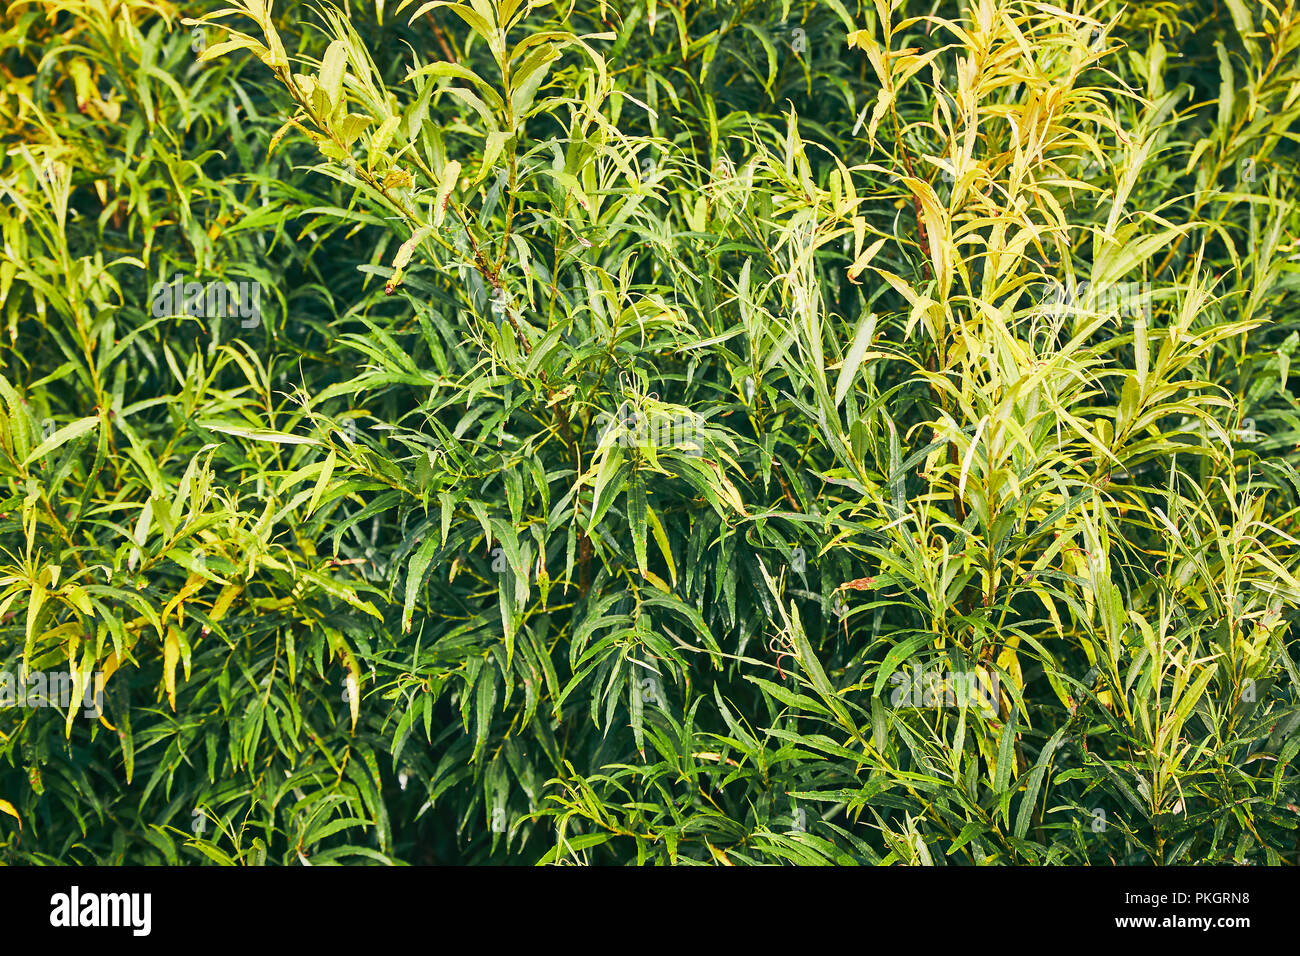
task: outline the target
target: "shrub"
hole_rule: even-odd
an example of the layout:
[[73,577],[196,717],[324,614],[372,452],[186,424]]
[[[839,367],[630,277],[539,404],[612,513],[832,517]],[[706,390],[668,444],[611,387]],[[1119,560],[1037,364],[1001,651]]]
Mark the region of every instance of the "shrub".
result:
[[1292,623],[1298,606],[1296,403],[1287,377],[1300,332],[1296,293],[1300,15],[1294,1],[1044,5],[1020,0],[692,3],[516,0],[348,5],[195,4],[55,0],[14,5],[4,19],[0,297],[8,337],[0,351],[0,656],[16,679],[64,673],[63,700],[0,709],[0,848],[9,862],[1141,863],[1297,862],[1299,714]]

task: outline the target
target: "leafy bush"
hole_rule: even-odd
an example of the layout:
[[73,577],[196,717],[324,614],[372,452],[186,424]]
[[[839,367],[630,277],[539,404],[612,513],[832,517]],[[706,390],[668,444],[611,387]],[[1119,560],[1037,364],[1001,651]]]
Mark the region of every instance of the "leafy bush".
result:
[[[1300,13],[1294,0],[1039,4],[1025,0],[601,0],[321,5],[54,0],[12,5],[0,25],[3,249],[0,253],[0,655],[11,684],[0,730],[0,859],[33,863],[1297,863],[1300,730],[1296,652],[1300,419],[1288,372],[1298,342]],[[16,700],[30,672],[72,693],[61,708]]]

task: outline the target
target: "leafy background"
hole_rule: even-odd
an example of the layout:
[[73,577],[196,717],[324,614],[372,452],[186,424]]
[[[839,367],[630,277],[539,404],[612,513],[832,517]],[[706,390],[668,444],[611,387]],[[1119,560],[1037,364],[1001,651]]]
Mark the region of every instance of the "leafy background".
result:
[[[763,863],[1046,864],[1297,863],[1297,688],[1297,407],[1288,372],[1298,344],[1300,15],[1294,0],[1042,4],[1020,0],[738,0],[300,4],[17,1],[0,17],[0,312],[0,665],[107,678],[100,720],[47,708],[0,708],[0,858],[11,863]],[[261,321],[153,309],[156,282],[257,282]],[[995,673],[997,706],[897,707],[917,673]],[[673,422],[689,440],[647,441],[627,421]]]

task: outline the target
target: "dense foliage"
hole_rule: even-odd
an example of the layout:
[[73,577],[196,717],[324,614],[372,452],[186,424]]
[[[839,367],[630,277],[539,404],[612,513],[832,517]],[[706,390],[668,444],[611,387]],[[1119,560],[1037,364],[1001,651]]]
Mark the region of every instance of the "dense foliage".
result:
[[16,0],[0,20],[0,666],[12,681],[63,673],[74,700],[61,708],[0,696],[0,860],[16,863],[1300,863],[1300,658],[1293,623],[1300,608],[1300,415],[1288,367],[1300,341],[1300,11],[1295,0],[1059,0],[468,0],[464,3]]

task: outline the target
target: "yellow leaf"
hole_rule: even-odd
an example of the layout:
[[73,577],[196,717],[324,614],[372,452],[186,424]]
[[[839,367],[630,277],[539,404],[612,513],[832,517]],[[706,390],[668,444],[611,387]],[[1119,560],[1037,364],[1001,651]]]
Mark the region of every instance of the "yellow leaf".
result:
[[174,627],[169,627],[164,647],[164,677],[166,691],[171,708],[175,712],[175,674],[180,655],[180,648],[179,635]]
[[354,655],[347,645],[341,633],[326,626],[325,630],[332,655],[336,654],[346,667],[345,683],[351,719],[352,728],[354,731],[359,713],[359,699],[360,667]]
[[183,603],[207,583],[207,579],[197,572],[191,571],[186,582],[166,606],[161,616],[161,622],[165,624],[174,609],[176,611],[178,623],[183,624]]
[[647,506],[647,514],[654,537],[667,566],[674,586],[677,580],[677,573],[671,547],[663,526],[653,508]]
[[[428,226],[420,226],[415,230],[410,238],[399,247],[393,262],[393,273],[385,287],[385,294],[390,296],[401,283],[404,268],[410,261],[417,246],[432,229]],[[440,221],[442,216],[435,217]]]
[[205,48],[198,57],[199,62],[211,61],[233,51],[241,49],[250,49],[260,58],[265,58],[269,52],[265,46],[252,38],[242,34],[232,33],[233,39],[222,41]]
[[882,237],[874,242],[866,249],[861,254],[848,269],[848,275],[851,280],[855,280],[858,275],[868,266],[875,255],[883,246],[887,237]]
[[1023,690],[1024,680],[1018,657],[1013,646],[1006,646],[998,657],[996,662],[997,666],[1005,670],[1010,676],[1017,689]]
[[209,616],[214,621],[220,621],[225,615],[236,597],[241,593],[243,588],[239,585],[231,584],[222,591],[215,603]]
[[351,727],[354,731],[359,713],[359,667],[354,657],[349,652],[346,657],[346,662],[348,673],[345,679],[348,695],[348,701],[351,719]]
[[647,581],[660,590],[665,593],[671,593],[669,586],[659,576],[649,570],[642,572]]
[[310,515],[315,512],[324,491],[328,485],[336,462],[337,456],[335,451],[331,450],[328,454],[320,473],[307,508],[307,514]]
[[18,822],[20,832],[22,828],[22,824],[20,816],[12,804],[5,800],[0,799],[0,812],[4,812],[14,817]]
[[446,207],[460,174],[461,166],[458,161],[452,160],[442,170],[435,202],[434,215],[434,225],[441,225],[445,214]]
[[111,677],[120,666],[121,662],[116,652],[111,652],[105,659],[101,667],[102,680],[105,685]]

